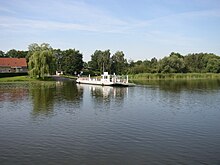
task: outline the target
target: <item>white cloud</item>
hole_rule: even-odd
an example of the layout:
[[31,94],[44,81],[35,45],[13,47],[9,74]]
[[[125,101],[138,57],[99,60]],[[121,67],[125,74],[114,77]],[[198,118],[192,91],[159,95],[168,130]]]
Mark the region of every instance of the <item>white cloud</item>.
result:
[[38,20],[30,19],[17,18],[5,16],[0,16],[0,21],[1,19],[0,25],[0,29],[3,31],[16,31],[20,32],[23,31],[27,32],[39,30],[54,30],[58,31],[71,30],[77,30],[84,31],[97,32],[116,33],[120,33],[124,31],[122,29],[128,26],[126,26],[119,24],[105,24],[85,23],[68,23],[57,21]]
[[[200,32],[202,24],[209,26],[209,17],[213,23],[213,18],[219,21],[220,14],[220,10],[212,10],[207,7],[206,10],[197,10],[188,11],[191,9],[183,10],[169,10],[173,7],[162,7],[171,12],[163,12],[168,15],[158,14],[154,14],[155,9],[148,11],[142,10],[146,7],[141,8],[143,15],[133,15],[129,13],[123,13],[123,17],[120,12],[118,13],[114,13],[109,6],[109,8],[102,4],[102,8],[95,0],[92,4],[84,0],[39,0],[35,1],[23,0],[10,0],[1,4],[0,11],[0,23],[1,45],[8,41],[9,45],[15,45],[22,42],[43,41],[56,44],[60,42],[65,45],[73,44],[74,46],[77,44],[83,47],[87,44],[86,49],[90,46],[91,50],[101,47],[107,47],[120,49],[122,47],[132,52],[144,50],[146,53],[148,49],[160,51],[163,49],[169,49],[177,48],[185,50],[188,47],[194,47],[197,45],[199,48],[205,42],[212,41],[209,43],[213,43],[213,40],[200,41],[203,35],[196,36],[193,30]],[[161,6],[156,3],[155,7],[159,13]],[[128,12],[132,9],[124,9],[123,12]],[[91,34],[86,33],[84,34],[80,32],[88,32]],[[11,44],[13,39],[15,43]]]
[[15,10],[8,9],[6,6],[1,7],[0,9],[11,13],[10,17],[2,16],[0,18],[1,19],[0,26],[1,30],[23,31],[40,30],[77,30],[94,32],[109,33],[125,33],[127,34],[135,32],[139,33],[148,32],[150,33],[153,30],[160,30],[166,32],[166,28],[162,28],[168,26],[170,27],[175,26],[182,25],[183,21],[187,19],[196,19],[200,17],[209,16],[220,16],[219,11],[195,11],[170,15],[163,16],[148,20],[134,20],[130,18],[126,18],[126,20],[124,20],[119,17],[115,17],[111,12],[93,5],[89,4],[84,1],[67,1],[59,0],[55,1],[51,0],[45,1],[41,0],[35,1],[29,1],[23,0],[17,1],[13,0],[8,2],[10,7],[13,7]]
[[[38,1],[31,2],[27,1],[19,1],[19,7],[18,2],[14,4],[15,12],[13,12],[18,14],[7,16],[0,16],[1,21],[0,26],[2,30],[7,30],[7,31],[11,30],[15,31],[16,30],[20,31],[23,29],[24,31],[37,30],[37,29],[42,30],[79,30],[97,32],[102,32],[113,33],[111,32],[119,33],[124,31],[129,25],[129,23],[120,19],[113,17],[108,13],[100,9],[88,4],[82,2],[74,1],[44,1],[46,2]],[[8,10],[6,7],[4,10]],[[19,12],[22,10],[24,12]]]

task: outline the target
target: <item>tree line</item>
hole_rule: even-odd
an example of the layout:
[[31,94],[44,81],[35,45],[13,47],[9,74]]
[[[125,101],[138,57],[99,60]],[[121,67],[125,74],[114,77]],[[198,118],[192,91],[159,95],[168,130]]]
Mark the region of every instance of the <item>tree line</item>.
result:
[[189,54],[185,56],[181,55],[182,54],[172,52],[170,55],[158,60],[155,58],[150,59],[152,60],[148,60],[133,62],[131,62],[128,71],[130,74],[147,73],[220,73],[220,56],[216,55],[212,53],[197,53]]
[[28,46],[28,51],[24,51],[16,50],[14,49],[10,50],[6,53],[0,50],[0,57],[22,58],[26,58],[26,59],[28,66],[28,72],[31,77],[38,78],[43,78],[47,75],[50,75],[55,74],[56,71],[62,70],[66,74],[72,75],[80,73],[83,68],[83,56],[80,52],[79,50],[73,49],[62,50],[58,49],[53,49],[49,44],[45,43],[41,44],[33,43]]
[[66,74],[72,75],[85,74],[98,75],[105,71],[106,71],[112,74],[114,73],[119,74],[128,74],[151,73],[220,73],[220,56],[216,55],[212,53],[196,53],[185,55],[185,56],[178,53],[173,52],[169,55],[161,59],[153,58],[149,60],[141,60],[135,61],[131,60],[127,60],[123,51],[118,51],[113,54],[111,54],[110,50],[96,50],[91,56],[90,61],[86,62],[83,61],[83,54],[79,50],[73,49],[62,50],[58,49],[53,49],[49,44],[45,43],[39,45],[34,43],[28,46],[28,51],[18,50],[12,49],[5,53],[0,50],[0,57],[7,57],[26,58],[28,63],[29,70],[29,74],[33,77],[43,77],[47,74],[54,74],[56,70],[62,70]]

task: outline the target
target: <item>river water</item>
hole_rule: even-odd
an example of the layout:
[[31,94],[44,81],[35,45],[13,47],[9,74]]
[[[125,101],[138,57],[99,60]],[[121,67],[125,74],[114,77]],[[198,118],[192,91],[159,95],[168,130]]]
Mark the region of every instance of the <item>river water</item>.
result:
[[51,82],[29,83],[0,83],[0,165],[17,164],[48,164],[55,165],[53,164],[111,165],[172,164],[220,164],[220,80],[194,80],[188,81],[182,80],[180,81],[159,81],[139,82],[140,85],[133,87],[126,88],[106,87],[86,85],[77,85],[72,82]]

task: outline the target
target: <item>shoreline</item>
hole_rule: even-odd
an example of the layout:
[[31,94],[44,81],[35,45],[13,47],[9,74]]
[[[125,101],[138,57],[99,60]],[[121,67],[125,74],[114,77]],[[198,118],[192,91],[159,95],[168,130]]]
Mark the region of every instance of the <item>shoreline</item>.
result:
[[218,73],[165,73],[138,73],[140,74],[129,75],[129,79],[132,80],[183,80],[181,79],[188,80],[205,79],[220,79],[220,74]]
[[46,79],[40,79],[32,78],[28,76],[15,76],[13,77],[1,77],[0,79],[0,83],[3,82],[41,82],[56,81],[75,81],[75,79],[69,77],[57,76],[49,76],[44,78]]
[[[168,74],[162,73],[138,73],[140,74],[129,75],[129,80],[134,81],[138,81],[138,80],[142,81],[147,80],[184,80],[211,79],[220,79],[220,74],[218,73],[166,73]],[[47,81],[75,81],[76,78],[75,77],[63,76],[53,76],[47,77],[44,79],[39,79],[31,78],[28,76],[17,76],[13,77],[2,77],[0,78],[0,82],[22,82],[26,81],[30,82]]]

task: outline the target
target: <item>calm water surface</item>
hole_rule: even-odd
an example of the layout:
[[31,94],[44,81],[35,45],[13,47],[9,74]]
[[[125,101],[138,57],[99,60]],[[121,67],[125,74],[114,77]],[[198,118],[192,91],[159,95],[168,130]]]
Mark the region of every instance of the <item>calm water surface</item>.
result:
[[220,80],[203,80],[197,81],[193,81],[159,81],[155,82],[151,81],[142,83],[136,87],[124,88],[103,87],[84,85],[77,85],[71,82],[24,83],[0,83],[0,165],[15,164],[81,164],[85,165],[114,164],[138,165],[145,164],[220,164]]

